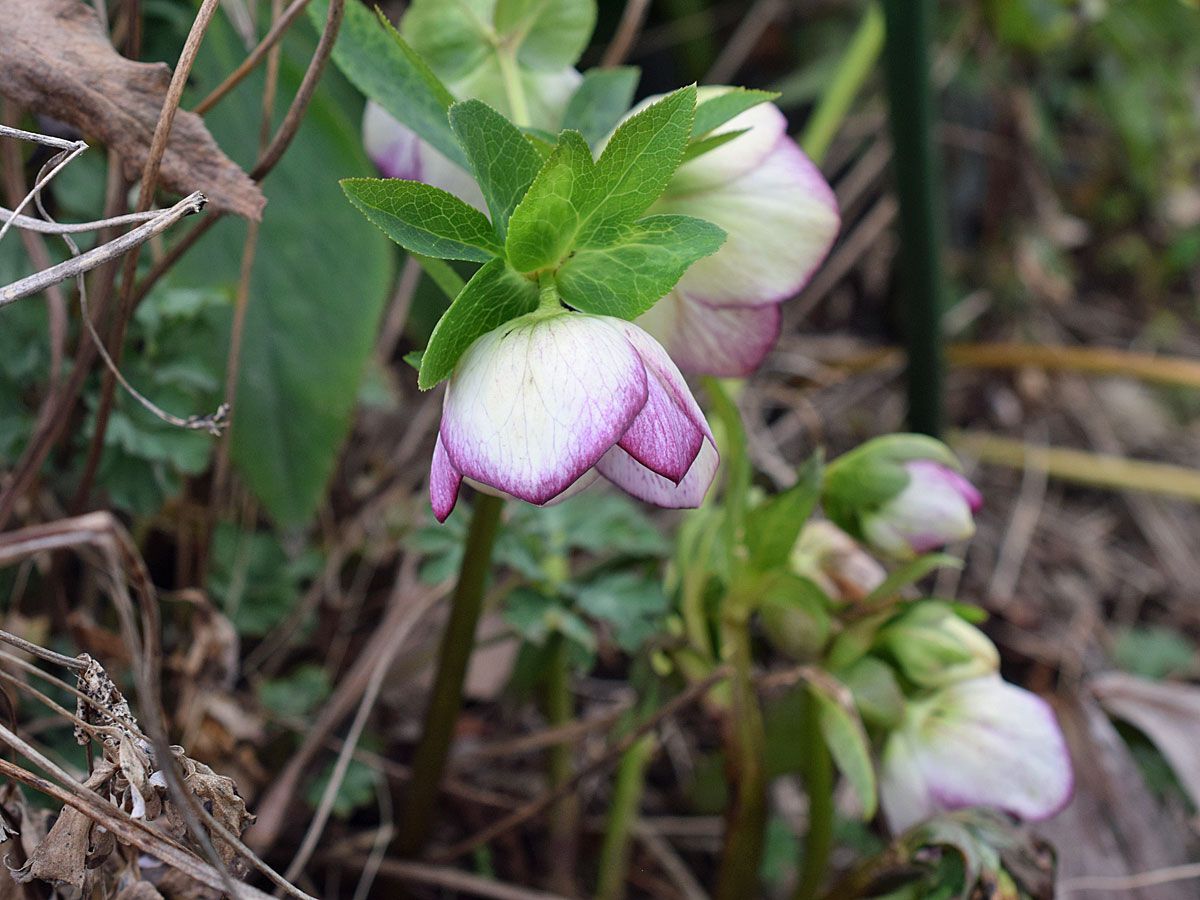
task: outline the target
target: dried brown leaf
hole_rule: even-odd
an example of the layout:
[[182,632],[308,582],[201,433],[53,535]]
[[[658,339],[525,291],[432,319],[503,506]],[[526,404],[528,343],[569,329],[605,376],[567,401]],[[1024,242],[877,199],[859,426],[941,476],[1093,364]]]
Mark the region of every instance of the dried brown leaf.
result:
[[137,881],[124,888],[116,897],[116,900],[163,900],[163,896],[154,885],[146,881]]
[[21,868],[12,871],[12,878],[21,883],[37,880],[58,884],[71,885],[82,892],[87,880],[86,861],[93,822],[84,813],[72,808],[64,808],[47,836]]
[[[126,179],[139,181],[170,81],[170,68],[164,64],[139,63],[122,57],[114,50],[93,9],[79,0],[0,0],[0,93],[31,110],[70,123],[86,135],[94,135],[121,157]],[[175,117],[159,175],[163,186],[182,195],[201,190],[215,209],[258,221],[266,200],[257,185],[221,151],[198,115],[181,109]]]

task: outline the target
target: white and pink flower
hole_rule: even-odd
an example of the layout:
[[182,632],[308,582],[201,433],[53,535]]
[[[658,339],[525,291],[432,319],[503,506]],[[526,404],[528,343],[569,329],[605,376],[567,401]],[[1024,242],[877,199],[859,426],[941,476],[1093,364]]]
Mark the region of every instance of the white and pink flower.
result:
[[[828,254],[841,223],[835,196],[818,169],[787,134],[787,120],[774,104],[760,104],[728,121],[716,133],[749,130],[725,144],[683,164],[650,212],[685,214],[714,222],[729,234],[721,249],[691,266],[676,287],[638,321],[659,340],[685,372],[730,377],[747,376],[760,365],[777,340],[782,320],[780,305],[801,291]],[[732,89],[709,87],[700,90],[700,102]]]
[[996,808],[1025,820],[1038,821],[1053,816],[1068,804],[1073,790],[1073,771],[1067,746],[1052,709],[1040,698],[993,675],[957,682],[923,699],[909,701],[904,722],[888,738],[882,757],[880,793],[883,810],[891,829],[898,833],[936,814],[972,807]]
[[482,489],[543,506],[583,489],[600,474],[635,497],[665,508],[699,507],[715,475],[718,459],[714,438],[682,375],[660,345],[636,325],[619,319],[565,311],[548,313],[539,311],[510,322],[476,340],[459,361],[447,387],[431,472],[430,495],[436,517],[443,522],[453,509],[463,479]]

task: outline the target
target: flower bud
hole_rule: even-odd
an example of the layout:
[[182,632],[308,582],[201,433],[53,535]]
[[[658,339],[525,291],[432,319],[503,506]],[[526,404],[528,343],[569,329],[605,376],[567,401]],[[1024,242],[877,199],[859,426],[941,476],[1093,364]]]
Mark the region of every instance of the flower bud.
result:
[[878,638],[879,646],[888,651],[895,660],[900,671],[912,682],[922,687],[935,688],[998,672],[999,656],[994,644],[978,629],[964,620],[947,604],[936,601],[922,601],[913,606],[882,630]]
[[1042,699],[993,675],[952,684],[924,699],[909,701],[903,725],[889,735],[883,751],[880,775],[880,796],[885,815],[893,832],[900,832],[938,813],[977,806],[1002,810],[1025,820],[1037,821],[1052,817],[1068,803],[1073,789],[1073,771],[1067,747],[1053,711]]
[[829,600],[813,581],[782,571],[773,576],[761,589],[759,611],[763,631],[770,644],[783,655],[796,662],[807,662],[816,658],[827,642],[832,628],[832,619],[828,608]]
[[917,435],[888,435],[868,442],[832,463],[826,475],[824,502],[830,518],[846,530],[866,541],[875,551],[896,559],[908,559],[937,549],[950,542],[969,538],[974,532],[974,514],[982,506],[982,495],[960,474],[957,460],[945,445],[933,439]]
[[832,599],[842,602],[859,602],[886,580],[886,569],[855,540],[831,522],[823,520],[814,520],[805,525],[791,555],[791,567],[794,572],[812,580]]

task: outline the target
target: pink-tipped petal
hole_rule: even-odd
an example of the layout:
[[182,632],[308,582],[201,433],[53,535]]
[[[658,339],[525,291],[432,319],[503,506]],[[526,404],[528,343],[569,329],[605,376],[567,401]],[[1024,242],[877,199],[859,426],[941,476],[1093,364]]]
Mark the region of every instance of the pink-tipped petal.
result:
[[676,290],[669,294],[637,320],[638,324],[661,342],[679,367],[685,372],[723,377],[744,377],[753,373],[768,355],[779,336],[782,319],[780,307],[774,304],[757,307],[715,307],[686,299]]
[[611,449],[597,464],[598,471],[623,490],[638,499],[665,508],[696,508],[701,505],[716,473],[719,457],[713,443],[706,437],[695,460],[684,478],[677,484],[643,466],[618,446]]
[[699,187],[688,184],[686,166],[672,181],[665,196],[654,204],[651,212],[684,214],[702,218],[723,228],[729,236],[718,252],[696,262],[685,274],[675,289],[683,298],[716,306],[757,306],[785,301],[800,291],[827,256],[841,224],[835,196],[818,169],[789,137],[783,136],[766,159],[743,176],[719,185]]
[[435,444],[432,460],[430,478],[430,499],[435,516],[439,522],[444,522],[455,507],[463,477],[454,467],[446,452],[439,434]]
[[648,399],[646,368],[621,331],[605,318],[566,312],[550,317],[532,316],[510,322],[478,339],[462,357],[448,387],[440,432],[450,459],[462,475],[528,502],[541,505],[557,497],[592,467],[623,436]]

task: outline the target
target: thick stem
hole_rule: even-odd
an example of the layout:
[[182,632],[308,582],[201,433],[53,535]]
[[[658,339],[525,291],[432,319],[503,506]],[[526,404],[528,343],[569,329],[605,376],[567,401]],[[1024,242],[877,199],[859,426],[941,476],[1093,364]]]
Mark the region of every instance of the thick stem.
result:
[[[550,820],[551,862],[550,889],[567,896],[574,896],[575,863],[578,849],[577,842],[580,807],[578,795],[574,794],[566,797],[552,809]],[[571,694],[569,644],[561,633],[555,633],[551,639],[545,698],[547,716],[551,727],[566,726],[574,718],[574,702]],[[550,790],[558,790],[570,782],[573,775],[572,745],[568,742],[555,744],[549,751],[548,770]]]
[[805,697],[802,737],[804,753],[803,773],[809,804],[809,821],[804,843],[800,877],[792,900],[815,900],[825,880],[833,839],[833,820],[834,812],[832,759],[824,742],[819,721],[819,708],[814,698],[809,695]]
[[599,880],[596,893],[597,900],[624,900],[632,835],[637,818],[644,789],[645,772],[657,748],[657,739],[652,733],[643,737],[623,755],[618,769],[599,862]]
[[433,824],[440,787],[454,728],[462,707],[462,689],[482,607],[484,591],[503,502],[499,497],[481,494],[476,499],[457,586],[452,601],[451,613],[440,645],[437,672],[425,716],[423,733],[412,763],[412,777],[409,781],[400,831],[394,848],[400,855],[410,857],[418,855],[426,844]]
[[802,148],[815,163],[820,163],[866,79],[874,68],[883,48],[885,33],[883,16],[878,3],[873,0],[868,5],[852,39],[805,127],[800,142]]
[[753,682],[748,612],[741,603],[730,603],[736,598],[726,598],[728,609],[723,624],[727,660],[734,668],[731,685],[731,708],[727,719],[725,745],[732,796],[726,814],[726,835],[714,900],[735,900],[759,894],[757,889],[767,816],[764,725]]
[[520,79],[520,72],[515,53],[507,48],[500,48],[497,52],[497,56],[506,94],[511,108],[513,123],[520,127],[527,127],[531,125],[529,110],[523,86]]
[[914,431],[937,436],[942,431],[944,365],[940,318],[944,307],[944,286],[940,252],[937,171],[933,138],[933,99],[930,81],[929,49],[933,0],[883,0],[887,29],[885,57],[901,235],[900,255],[908,357],[909,424]]

